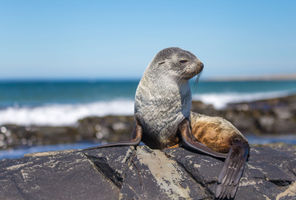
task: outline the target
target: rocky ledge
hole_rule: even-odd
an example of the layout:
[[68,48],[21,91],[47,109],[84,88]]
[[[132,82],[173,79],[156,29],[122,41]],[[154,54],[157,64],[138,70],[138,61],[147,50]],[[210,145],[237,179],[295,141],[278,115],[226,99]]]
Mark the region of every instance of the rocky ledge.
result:
[[224,108],[219,110],[215,109],[212,105],[203,104],[202,102],[192,102],[192,110],[196,112],[212,116],[219,116],[223,117],[231,122],[235,126],[243,133],[250,133],[260,135],[271,135],[292,134],[296,134],[296,95],[291,95],[289,96],[260,100],[245,102],[233,103],[229,104]]
[[[0,165],[0,199],[7,200],[35,200],[70,199],[74,200],[109,199],[213,199],[218,175],[223,165],[223,161],[204,155],[188,151],[182,148],[168,149],[163,151],[153,150],[145,146],[136,147],[116,147],[85,151],[69,151],[38,153],[29,155],[19,160],[1,160]],[[235,199],[289,200],[296,199],[296,146],[285,145],[260,146],[252,146],[250,157],[243,176]]]

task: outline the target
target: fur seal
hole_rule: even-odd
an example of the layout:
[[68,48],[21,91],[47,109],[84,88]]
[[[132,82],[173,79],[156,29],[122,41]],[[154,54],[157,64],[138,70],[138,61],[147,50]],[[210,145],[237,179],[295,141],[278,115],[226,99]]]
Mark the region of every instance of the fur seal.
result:
[[242,175],[249,151],[249,146],[246,139],[235,127],[225,120],[221,118],[210,117],[190,112],[191,108],[192,100],[189,84],[189,79],[200,73],[203,68],[203,63],[193,54],[188,51],[179,48],[174,47],[161,50],[147,67],[141,80],[137,88],[135,98],[135,127],[133,133],[133,139],[130,141],[104,145],[87,149],[94,149],[113,146],[124,146],[131,145],[136,146],[142,141],[151,148],[163,149],[177,146],[182,143],[186,147],[192,150],[198,151],[219,158],[226,159],[218,180],[218,185],[216,189],[216,197],[220,199],[227,198],[233,198],[238,187],[238,183]]
[[202,71],[203,65],[201,61],[196,58],[192,53],[178,48],[167,48],[158,53],[145,71],[143,76],[138,85],[135,97],[135,118],[138,119],[143,128],[143,142],[150,147],[162,149],[168,147],[176,145],[180,141],[177,139],[178,125],[184,120],[190,118],[191,100],[191,92],[188,80]]

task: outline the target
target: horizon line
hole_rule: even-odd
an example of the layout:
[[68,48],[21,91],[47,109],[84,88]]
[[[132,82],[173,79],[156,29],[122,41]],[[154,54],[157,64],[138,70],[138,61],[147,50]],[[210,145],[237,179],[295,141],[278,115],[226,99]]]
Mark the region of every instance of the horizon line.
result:
[[[30,77],[14,78],[8,77],[10,78],[2,78],[1,77],[0,82],[27,82],[34,81],[39,82],[54,81],[52,82],[58,81],[56,82],[63,81],[70,81],[68,82],[75,81],[85,81],[89,82],[104,81],[138,81],[142,78],[140,77],[95,77],[97,78],[91,77]],[[204,77],[200,77],[200,81],[254,81],[291,81],[296,80],[296,73],[294,74],[287,74],[271,75],[249,76],[220,76]]]

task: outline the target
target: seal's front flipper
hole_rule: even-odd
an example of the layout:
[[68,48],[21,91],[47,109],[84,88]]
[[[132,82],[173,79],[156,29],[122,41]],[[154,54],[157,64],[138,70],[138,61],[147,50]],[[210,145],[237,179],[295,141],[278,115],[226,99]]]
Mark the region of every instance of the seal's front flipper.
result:
[[218,184],[216,190],[216,194],[215,194],[217,199],[233,199],[237,190],[239,183],[239,181],[242,175],[244,170],[245,164],[247,160],[249,152],[249,147],[248,143],[244,140],[238,137],[235,137],[231,139],[231,146],[221,172],[220,173],[218,179]]
[[191,149],[204,153],[210,155],[214,157],[221,158],[226,158],[227,156],[227,154],[221,153],[214,151],[203,144],[198,142],[195,138],[193,138],[190,126],[190,123],[188,119],[184,119],[179,125],[179,130],[181,134],[182,140],[185,145],[186,146]]
[[92,150],[102,148],[108,147],[123,146],[136,146],[141,142],[143,133],[142,127],[138,121],[137,119],[136,122],[133,132],[133,139],[130,141],[125,141],[116,143],[112,143],[99,146],[87,148],[82,150]]

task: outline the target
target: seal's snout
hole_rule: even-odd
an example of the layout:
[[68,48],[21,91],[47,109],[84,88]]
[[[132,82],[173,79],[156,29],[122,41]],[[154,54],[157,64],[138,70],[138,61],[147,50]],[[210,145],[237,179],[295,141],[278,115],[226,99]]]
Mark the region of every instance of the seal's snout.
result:
[[203,70],[204,66],[205,65],[201,62],[199,62],[200,70],[201,72]]
[[200,61],[198,59],[197,66],[197,74],[198,74],[203,70],[204,66],[204,64]]

